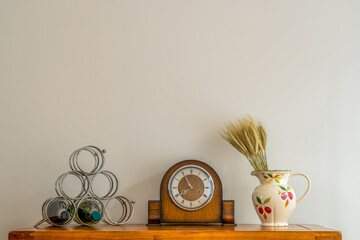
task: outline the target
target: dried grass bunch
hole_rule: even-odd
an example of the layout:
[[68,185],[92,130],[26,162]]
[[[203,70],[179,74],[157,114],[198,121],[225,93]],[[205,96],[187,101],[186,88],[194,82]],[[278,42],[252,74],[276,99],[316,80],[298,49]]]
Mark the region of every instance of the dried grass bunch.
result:
[[225,129],[223,129],[221,133],[222,137],[240,152],[248,159],[250,163],[256,171],[263,170],[268,170],[266,151],[267,136],[263,126],[259,121],[254,121],[252,117],[249,116],[245,118],[239,119],[235,121],[227,123]]

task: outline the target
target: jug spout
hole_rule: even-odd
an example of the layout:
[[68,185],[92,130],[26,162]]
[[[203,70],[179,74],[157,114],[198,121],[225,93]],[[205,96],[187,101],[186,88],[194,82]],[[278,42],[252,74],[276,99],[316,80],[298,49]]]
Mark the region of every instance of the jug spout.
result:
[[259,174],[260,176],[262,171],[252,171],[251,174],[253,176],[259,177],[257,178],[260,180],[259,176]]

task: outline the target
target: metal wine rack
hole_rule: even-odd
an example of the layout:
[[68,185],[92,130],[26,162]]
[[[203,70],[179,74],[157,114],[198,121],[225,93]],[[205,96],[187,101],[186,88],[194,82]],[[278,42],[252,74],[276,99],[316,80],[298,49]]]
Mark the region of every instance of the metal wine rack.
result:
[[[47,215],[46,210],[50,202],[55,199],[63,198],[65,202],[67,202],[69,206],[73,208],[73,216],[77,210],[76,202],[90,196],[100,201],[103,208],[103,216],[102,221],[110,225],[121,225],[130,221],[134,213],[134,205],[135,201],[122,196],[115,196],[118,190],[118,178],[111,172],[106,170],[102,170],[105,162],[105,149],[101,149],[95,146],[88,145],[75,150],[71,155],[69,159],[69,163],[71,171],[61,174],[57,179],[55,183],[55,191],[58,196],[48,198],[44,203],[42,207],[42,213],[43,219],[36,224],[35,227],[45,222],[57,226],[67,224],[73,220],[74,216],[69,220],[61,224],[57,224],[51,221]],[[76,196],[69,196],[64,189],[64,179],[71,175],[77,177],[81,183],[81,192]],[[105,176],[109,182],[109,189],[107,193],[102,196],[98,196],[93,189],[93,182],[99,174]],[[81,168],[78,162],[78,156],[83,151],[87,151],[93,156],[95,163],[91,171],[86,171]],[[116,220],[111,219],[109,215],[109,210],[108,210],[110,202],[117,200],[121,205],[121,216]]]

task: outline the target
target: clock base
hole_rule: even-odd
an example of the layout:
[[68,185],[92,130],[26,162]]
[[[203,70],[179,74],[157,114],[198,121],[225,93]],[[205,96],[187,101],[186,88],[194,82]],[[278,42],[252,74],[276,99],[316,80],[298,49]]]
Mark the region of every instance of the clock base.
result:
[[147,226],[164,226],[175,225],[179,226],[180,225],[201,226],[236,226],[235,221],[234,223],[235,218],[234,213],[234,201],[232,200],[223,200],[222,203],[222,222],[216,223],[165,223],[161,221],[161,202],[157,200],[152,200],[148,201],[148,222]]
[[147,224],[147,226],[222,226],[222,223],[161,223],[159,224]]
[[204,224],[198,223],[163,223],[159,224],[146,224],[146,226],[237,226],[237,224],[231,224],[215,223],[202,223]]

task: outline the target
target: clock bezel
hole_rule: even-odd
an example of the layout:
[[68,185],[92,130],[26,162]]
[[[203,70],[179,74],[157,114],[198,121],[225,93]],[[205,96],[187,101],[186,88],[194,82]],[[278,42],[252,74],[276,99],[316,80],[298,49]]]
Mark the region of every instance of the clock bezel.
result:
[[[203,208],[208,204],[210,203],[213,197],[215,191],[215,187],[212,175],[205,169],[197,165],[191,164],[187,165],[185,165],[175,170],[173,173],[170,177],[168,184],[168,193],[170,197],[170,198],[176,206],[184,210],[189,211],[195,211]],[[209,197],[207,198],[206,202],[199,206],[194,208],[188,208],[183,206],[179,203],[176,200],[173,195],[171,191],[171,183],[172,183],[175,176],[181,171],[186,168],[194,168],[198,169],[202,171],[206,174],[211,185],[211,193]]]

